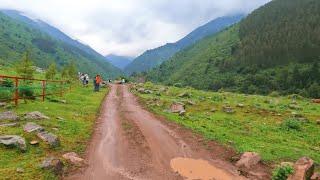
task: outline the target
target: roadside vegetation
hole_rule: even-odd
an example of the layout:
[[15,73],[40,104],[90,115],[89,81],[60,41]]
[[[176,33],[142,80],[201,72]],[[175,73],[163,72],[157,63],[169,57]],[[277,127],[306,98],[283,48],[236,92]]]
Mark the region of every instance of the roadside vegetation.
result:
[[[208,140],[213,140],[234,148],[240,153],[248,151],[259,153],[265,162],[276,163],[283,161],[295,161],[301,157],[306,156],[311,158],[318,163],[320,162],[320,108],[319,104],[312,103],[310,99],[304,98],[298,95],[280,96],[276,95],[272,96],[249,95],[224,92],[209,92],[197,90],[189,88],[168,87],[149,83],[134,86],[133,90],[140,98],[143,103],[154,112],[165,117],[170,120],[190,129],[196,133],[200,134]],[[170,106],[174,103],[181,103],[185,105],[186,113],[171,113]]]
[[[49,66],[47,72],[37,72],[32,61],[27,54],[17,65],[0,66],[0,74],[5,75],[17,76],[27,78],[33,78],[53,80],[67,80],[74,83],[68,83],[68,91],[62,96],[48,96],[44,102],[39,98],[35,98],[34,95],[38,95],[39,91],[36,87],[41,85],[35,82],[29,81],[21,81],[23,88],[19,89],[20,96],[23,94],[26,100],[20,100],[19,104],[17,107],[10,103],[2,104],[0,108],[0,114],[10,111],[19,116],[19,120],[8,120],[4,118],[0,119],[0,136],[9,135],[15,135],[20,136],[25,139],[26,145],[26,152],[22,152],[17,148],[4,146],[0,143],[0,179],[58,179],[58,177],[53,171],[40,168],[40,164],[48,157],[56,157],[64,161],[64,172],[74,168],[74,166],[69,166],[69,163],[61,157],[64,153],[74,152],[83,157],[89,139],[93,131],[93,127],[100,108],[100,105],[108,89],[103,89],[99,92],[93,92],[92,87],[84,87],[78,83],[76,78],[77,70],[74,64],[70,64],[59,70],[54,63]],[[24,131],[25,124],[32,122],[43,127],[46,131],[55,135],[59,138],[60,145],[54,148],[38,138],[36,133],[28,133]],[[13,95],[13,82],[8,79],[2,79],[0,86],[0,100],[11,98]],[[24,114],[37,111],[49,117],[49,119],[38,120],[25,118]],[[38,141],[39,144],[31,145],[31,141]],[[47,84],[48,88],[53,85]],[[60,88],[51,90],[57,91]]]

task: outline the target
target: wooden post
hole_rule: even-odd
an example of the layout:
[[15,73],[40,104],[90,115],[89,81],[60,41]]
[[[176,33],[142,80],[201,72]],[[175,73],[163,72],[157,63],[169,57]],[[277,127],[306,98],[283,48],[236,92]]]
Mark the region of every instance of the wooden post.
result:
[[42,82],[42,101],[45,101],[45,96],[46,90],[45,92],[46,86],[46,82],[44,79]]
[[63,94],[63,81],[61,81],[60,84],[61,88],[60,86],[60,95],[62,98]]
[[19,84],[19,80],[16,76],[15,79],[15,93],[14,97],[15,105],[18,106],[19,96],[19,88],[18,90]]

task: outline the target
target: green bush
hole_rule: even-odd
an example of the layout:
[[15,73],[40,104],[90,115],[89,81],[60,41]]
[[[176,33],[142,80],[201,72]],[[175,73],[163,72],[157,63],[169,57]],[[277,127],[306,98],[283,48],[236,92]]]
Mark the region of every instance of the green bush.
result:
[[270,93],[269,96],[274,97],[279,97],[280,95],[281,94],[277,91],[274,91]]
[[280,166],[275,169],[272,174],[272,180],[287,180],[288,176],[294,172],[294,170],[292,166],[288,165],[282,165],[284,166]]
[[301,129],[302,124],[301,123],[299,120],[292,118],[288,119],[286,119],[286,120],[282,122],[281,127],[282,129],[286,130],[290,131],[288,130],[293,130],[300,131]]
[[3,101],[12,99],[13,95],[12,91],[8,90],[2,90],[1,88],[0,93],[0,101]]
[[181,83],[176,83],[172,86],[180,88],[183,87]]

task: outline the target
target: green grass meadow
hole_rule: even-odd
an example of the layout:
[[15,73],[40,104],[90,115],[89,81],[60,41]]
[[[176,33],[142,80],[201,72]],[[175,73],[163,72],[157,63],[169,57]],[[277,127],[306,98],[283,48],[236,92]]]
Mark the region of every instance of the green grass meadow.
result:
[[[137,88],[142,87],[153,91],[153,94],[143,94],[135,92],[140,98],[143,103],[154,112],[164,116],[168,119],[186,127],[203,136],[208,140],[213,140],[236,149],[239,153],[249,151],[258,152],[266,163],[277,163],[281,161],[294,161],[303,156],[307,156],[315,160],[316,163],[320,163],[320,126],[316,122],[320,117],[320,105],[312,103],[310,99],[306,99],[299,96],[273,97],[266,96],[238,94],[225,92],[209,92],[201,91],[190,88],[167,87],[147,83],[144,85],[137,85]],[[180,116],[169,111],[170,105],[174,102],[181,102],[186,104],[186,116]],[[293,114],[298,114],[308,119],[309,122],[291,121]],[[230,106],[235,110],[235,114],[228,114],[222,111],[222,106]],[[178,97],[183,93],[187,93],[191,97]],[[193,101],[196,105],[190,105],[189,101]],[[237,107],[238,104],[243,104],[245,107]],[[211,111],[216,108],[216,112]],[[296,125],[299,128],[295,129]]]
[[[18,135],[24,137],[27,143],[27,152],[23,153],[14,148],[8,148],[4,146],[0,145],[0,179],[57,179],[57,177],[49,171],[41,170],[39,166],[43,159],[49,156],[61,157],[64,153],[72,151],[78,153],[83,157],[87,143],[91,136],[95,120],[99,112],[99,108],[102,101],[108,90],[109,89],[103,89],[98,93],[94,93],[91,87],[74,86],[71,91],[65,94],[64,97],[53,97],[56,99],[66,100],[67,104],[51,102],[47,99],[44,103],[40,99],[24,102],[22,99],[18,107],[13,107],[9,110],[14,111],[21,115],[28,112],[39,111],[50,117],[50,120],[41,120],[27,121],[21,120],[18,127],[0,127],[0,135]],[[28,134],[23,131],[23,125],[28,122],[34,122],[44,127],[46,131],[52,132],[60,138],[61,146],[53,149],[37,138],[35,134]],[[39,140],[39,146],[32,146],[28,144],[33,140]],[[16,168],[23,168],[25,172],[21,173],[16,172]],[[1,108],[1,111],[8,111],[6,110]],[[66,169],[67,171],[68,166],[67,164]]]

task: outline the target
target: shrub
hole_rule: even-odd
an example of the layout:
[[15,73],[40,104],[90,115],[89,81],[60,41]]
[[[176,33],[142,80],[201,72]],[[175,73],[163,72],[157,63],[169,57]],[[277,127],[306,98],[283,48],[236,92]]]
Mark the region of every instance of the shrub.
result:
[[271,92],[269,96],[274,97],[279,97],[280,95],[281,94],[277,91],[272,91],[274,92]]
[[178,87],[179,88],[183,87],[181,83],[177,83],[173,84],[174,87]]
[[288,176],[294,172],[294,170],[292,166],[288,165],[282,165],[284,166],[280,166],[275,169],[272,174],[272,180],[287,180]]
[[296,119],[292,118],[288,119],[286,119],[286,120],[282,122],[281,127],[282,129],[287,130],[294,130],[299,131],[301,130],[301,126],[302,126],[300,121]]
[[0,90],[0,101],[4,101],[12,99],[13,95],[12,91],[8,90]]

